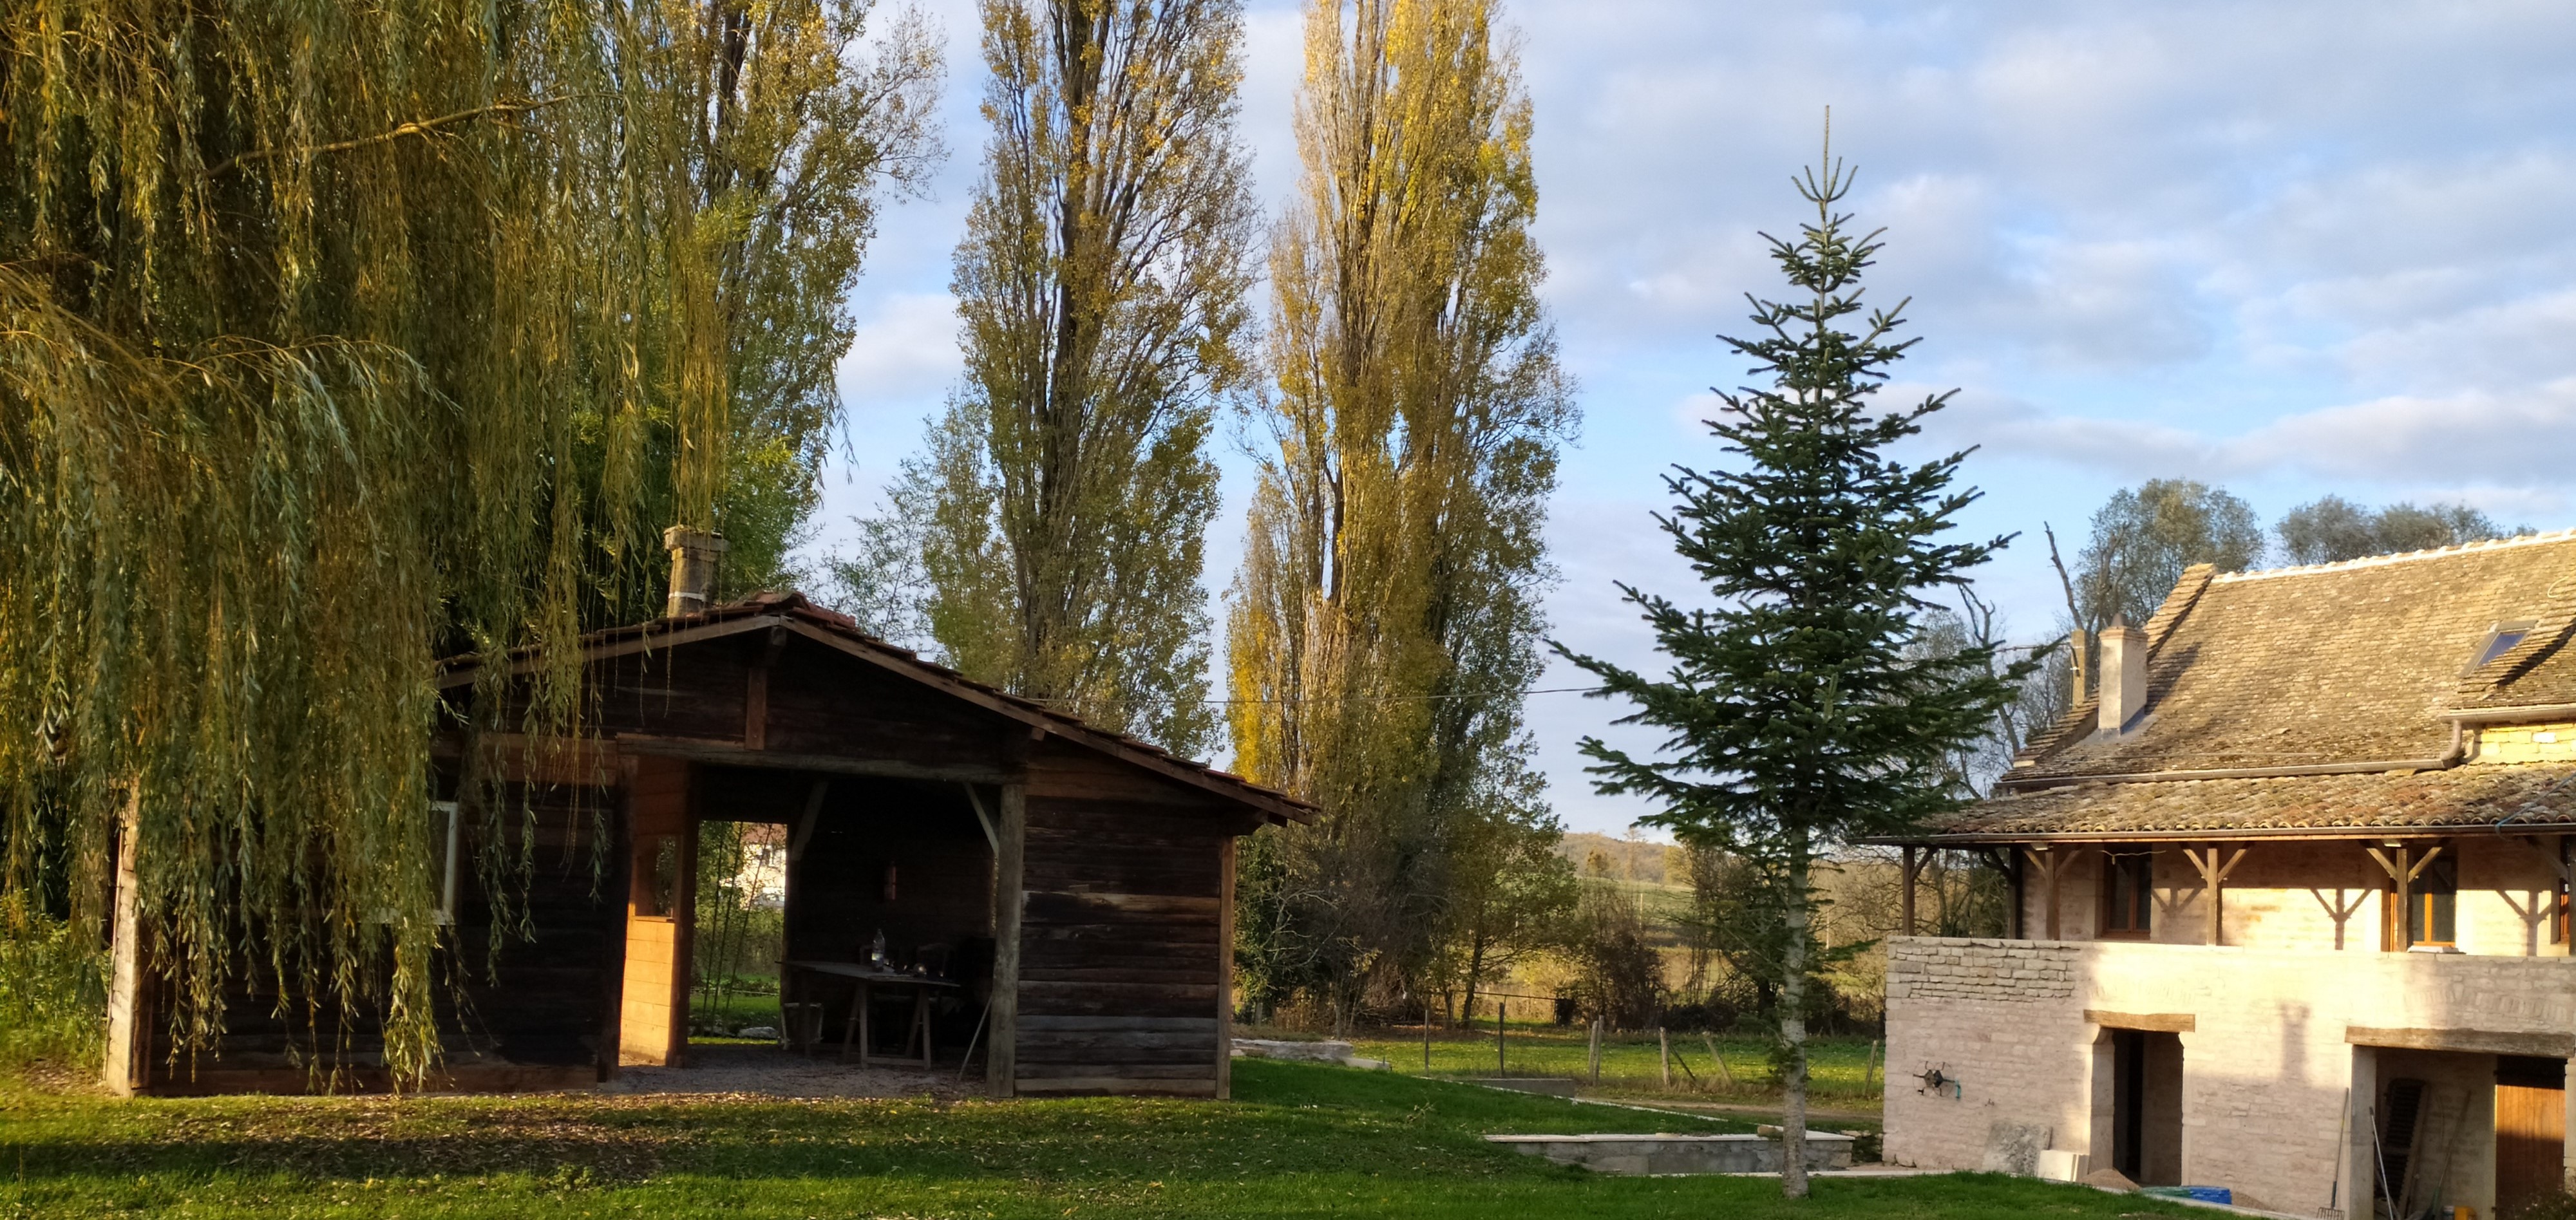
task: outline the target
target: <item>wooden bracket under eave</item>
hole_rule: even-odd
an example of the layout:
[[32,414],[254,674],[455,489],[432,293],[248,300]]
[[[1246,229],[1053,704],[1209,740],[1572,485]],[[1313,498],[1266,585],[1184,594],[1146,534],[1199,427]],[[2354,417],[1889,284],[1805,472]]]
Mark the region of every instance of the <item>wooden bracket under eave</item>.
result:
[[2216,946],[2223,943],[2223,885],[2248,853],[2249,848],[2239,847],[2222,862],[2220,857],[2224,847],[2212,846],[2205,849],[2183,848],[2183,854],[2203,880],[2208,898],[2208,920],[2205,932],[2205,945]]

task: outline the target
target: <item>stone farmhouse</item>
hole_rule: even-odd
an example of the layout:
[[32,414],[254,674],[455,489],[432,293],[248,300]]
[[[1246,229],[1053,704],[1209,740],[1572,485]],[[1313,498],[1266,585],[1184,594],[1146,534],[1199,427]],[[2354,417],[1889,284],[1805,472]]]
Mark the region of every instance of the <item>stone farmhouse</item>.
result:
[[2143,627],[2114,624],[2101,635],[2095,689],[2015,760],[1992,796],[1906,841],[1906,932],[1913,931],[1912,881],[1927,850],[1982,851],[2012,879],[2014,924],[2004,940],[1895,937],[1889,946],[1887,1155],[1924,1167],[2005,1167],[2075,1176],[2114,1168],[2139,1183],[2229,1187],[2238,1203],[2299,1215],[2497,1217],[2570,1181],[2566,1068],[2576,1053],[2576,960],[2569,959],[2569,837],[2576,825],[2576,532],[2314,566],[2234,574],[2192,568]]

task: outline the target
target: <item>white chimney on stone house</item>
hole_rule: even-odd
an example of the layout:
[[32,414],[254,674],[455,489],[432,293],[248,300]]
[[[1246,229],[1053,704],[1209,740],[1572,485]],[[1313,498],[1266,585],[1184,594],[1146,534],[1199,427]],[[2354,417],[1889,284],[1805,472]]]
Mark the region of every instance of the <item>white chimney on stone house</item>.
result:
[[2117,615],[2099,635],[2098,717],[2097,726],[2102,733],[2116,736],[2137,717],[2147,699],[2147,636]]
[[674,619],[708,609],[718,563],[729,546],[721,534],[674,525],[664,531],[663,542],[673,561],[664,616]]

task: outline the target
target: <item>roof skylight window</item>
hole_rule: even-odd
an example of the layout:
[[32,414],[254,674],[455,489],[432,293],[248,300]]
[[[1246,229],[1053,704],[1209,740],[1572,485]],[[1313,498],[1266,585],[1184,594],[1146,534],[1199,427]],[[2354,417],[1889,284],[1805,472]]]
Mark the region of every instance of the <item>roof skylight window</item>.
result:
[[2529,623],[2502,623],[2492,628],[2471,669],[2480,669],[2492,663],[2512,650],[2527,638],[2533,625]]

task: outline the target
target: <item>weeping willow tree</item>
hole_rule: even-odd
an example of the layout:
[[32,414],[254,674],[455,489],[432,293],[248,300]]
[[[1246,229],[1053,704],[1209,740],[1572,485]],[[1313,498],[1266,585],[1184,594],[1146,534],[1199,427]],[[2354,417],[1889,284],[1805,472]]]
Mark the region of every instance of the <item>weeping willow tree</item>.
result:
[[1550,576],[1541,534],[1559,445],[1575,421],[1537,291],[1544,260],[1529,231],[1537,201],[1530,157],[1531,108],[1488,0],[1314,0],[1306,17],[1306,76],[1297,117],[1304,180],[1271,251],[1273,395],[1254,416],[1266,436],[1242,568],[1230,594],[1231,725],[1239,770],[1317,802],[1319,820],[1257,839],[1243,878],[1249,973],[1260,992],[1320,987],[1346,1017],[1366,989],[1461,987],[1509,956],[1515,926],[1489,897],[1514,890],[1556,891],[1546,872],[1557,831],[1530,766],[1520,698],[1538,672],[1539,593]]
[[[249,974],[306,1005],[374,1013],[388,1066],[415,1080],[434,1063],[437,957],[428,789],[436,657],[534,645],[549,659],[524,730],[558,738],[579,731],[578,633],[651,605],[652,532],[671,522],[734,531],[782,555],[832,414],[828,370],[877,190],[906,182],[933,146],[923,120],[939,61],[913,23],[859,53],[865,2],[256,4],[27,3],[0,12],[0,547],[0,783],[8,892],[92,920],[112,852],[128,851],[182,1049],[211,1046],[228,983]],[[483,868],[503,882],[532,849],[490,803]]]

